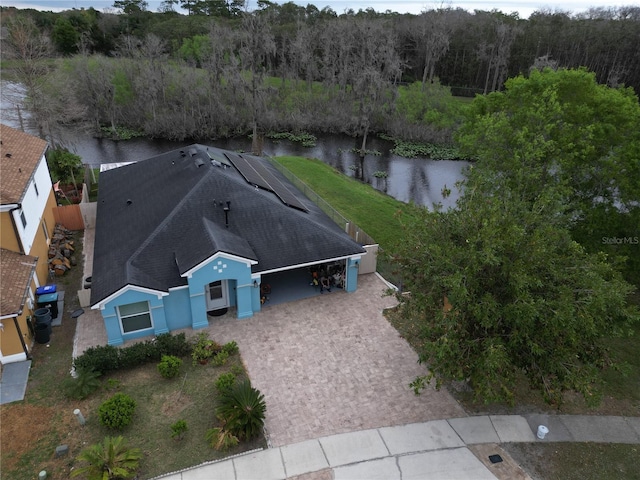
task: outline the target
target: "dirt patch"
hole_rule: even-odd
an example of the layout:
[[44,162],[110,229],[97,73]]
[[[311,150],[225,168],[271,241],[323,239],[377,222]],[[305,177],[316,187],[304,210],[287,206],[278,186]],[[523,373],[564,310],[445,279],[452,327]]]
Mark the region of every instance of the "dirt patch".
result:
[[[478,444],[476,445],[470,445],[468,448],[487,468],[498,480],[532,480],[531,478],[501,446],[496,444]],[[497,455],[501,456],[501,461],[495,463],[491,462],[490,456]]]
[[3,428],[0,442],[2,455],[2,467],[4,471],[12,471],[24,452],[25,446],[33,445],[51,429],[54,416],[54,408],[25,404],[21,403],[3,406],[0,415],[0,424]]
[[192,399],[188,396],[183,394],[179,391],[175,391],[166,396],[164,403],[162,405],[161,410],[164,415],[170,417],[175,416],[189,406],[193,404]]

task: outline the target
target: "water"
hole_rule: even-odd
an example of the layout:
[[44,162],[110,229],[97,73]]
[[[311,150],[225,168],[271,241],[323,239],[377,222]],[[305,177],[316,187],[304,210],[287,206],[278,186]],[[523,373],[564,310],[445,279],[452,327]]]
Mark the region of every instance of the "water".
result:
[[[459,194],[455,184],[464,178],[463,169],[468,166],[468,162],[419,158],[409,159],[392,154],[393,143],[371,136],[367,145],[368,150],[380,152],[380,155],[367,155],[360,170],[360,158],[350,150],[360,147],[361,139],[342,135],[319,135],[315,147],[306,147],[289,141],[264,139],[264,154],[271,156],[293,155],[319,159],[332,166],[345,175],[360,179],[402,202],[410,202],[429,207],[440,202],[444,208],[454,207]],[[139,138],[123,141],[96,138],[85,132],[68,128],[61,132],[62,142],[73,152],[81,156],[83,163],[94,166],[106,163],[131,162],[147,158],[192,144],[192,141],[177,142],[159,139]],[[18,108],[24,97],[24,91],[20,85],[2,81],[0,85],[2,90],[0,117],[2,122],[15,128],[22,128],[29,133],[37,134],[29,113],[22,108],[18,116]],[[251,151],[251,139],[247,137],[207,141],[202,139],[200,143],[235,151]],[[387,178],[377,178],[375,172],[386,172]],[[452,192],[448,197],[442,195],[445,188]]]

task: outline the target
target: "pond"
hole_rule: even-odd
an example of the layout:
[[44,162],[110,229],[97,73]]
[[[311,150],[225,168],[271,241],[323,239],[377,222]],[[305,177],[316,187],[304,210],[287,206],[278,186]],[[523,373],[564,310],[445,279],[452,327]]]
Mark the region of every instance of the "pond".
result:
[[[379,153],[366,155],[360,172],[360,159],[352,150],[360,147],[361,139],[342,135],[317,135],[316,146],[306,147],[292,141],[264,139],[264,154],[270,156],[293,155],[319,159],[346,175],[359,179],[402,202],[410,202],[429,207],[440,202],[446,208],[453,207],[459,195],[455,183],[464,179],[464,170],[469,164],[465,161],[440,160],[421,157],[410,159],[392,154],[393,143],[373,136],[368,141],[367,150]],[[105,163],[130,162],[144,159],[191,144],[193,141],[175,142],[161,139],[139,138],[118,141],[96,138],[86,132],[69,128],[62,132],[62,142],[72,151],[81,156],[83,163],[94,166]],[[24,92],[20,85],[2,81],[2,122],[16,128],[21,128],[30,133],[37,134],[28,112],[19,107],[24,97]],[[248,136],[229,139],[201,140],[200,143],[235,151],[251,151],[251,140]],[[442,191],[448,188],[452,193],[444,199]]]

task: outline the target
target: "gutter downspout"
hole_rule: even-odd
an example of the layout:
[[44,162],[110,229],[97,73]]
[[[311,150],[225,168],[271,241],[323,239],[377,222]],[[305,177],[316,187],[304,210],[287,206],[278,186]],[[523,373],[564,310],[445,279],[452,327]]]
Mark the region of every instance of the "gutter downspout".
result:
[[22,314],[24,310],[24,306],[27,298],[31,283],[35,274],[35,272],[37,265],[38,259],[36,256],[36,260],[32,266],[32,268],[29,282],[26,289],[21,302],[21,306],[18,314],[13,317],[14,323],[19,336],[22,347],[27,359],[31,361],[32,357],[24,340],[24,336],[19,325],[18,321],[17,316]]
[[32,357],[27,347],[18,321],[17,316],[14,316],[13,318],[15,326],[19,336],[22,346],[23,349],[25,353],[27,361],[28,360],[32,360]]

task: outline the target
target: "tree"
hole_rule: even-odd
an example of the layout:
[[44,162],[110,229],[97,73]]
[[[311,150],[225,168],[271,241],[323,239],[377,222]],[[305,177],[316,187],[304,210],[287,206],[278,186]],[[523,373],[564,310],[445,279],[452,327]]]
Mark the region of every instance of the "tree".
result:
[[59,17],[54,26],[52,34],[52,39],[59,51],[65,54],[72,54],[78,51],[78,43],[80,39],[80,35],[73,26],[69,20],[63,17]]
[[[616,218],[623,237],[639,236],[640,208],[637,201],[640,196],[640,106],[634,91],[628,88],[615,89],[596,83],[595,75],[584,70],[533,70],[528,78],[521,76],[507,81],[505,92],[479,97],[473,102],[471,115],[460,131],[458,139],[465,153],[479,160],[477,165],[504,179],[511,191],[518,192],[524,201],[533,201],[545,190],[551,187],[561,189],[568,209],[565,215],[566,226],[580,231],[580,242],[590,251],[603,250],[602,238],[615,236],[608,219]],[[627,244],[627,269],[630,273],[640,260]]]
[[148,2],[145,0],[114,0],[113,7],[121,10],[126,14],[133,14],[141,12],[146,10],[148,6]]
[[71,184],[76,185],[76,178],[82,178],[83,165],[80,156],[72,153],[65,149],[59,148],[61,149],[49,149],[46,154],[48,166],[54,181],[59,181],[63,184]]
[[30,111],[34,116],[38,126],[40,138],[44,138],[51,133],[47,127],[50,125],[50,119],[47,113],[47,101],[44,94],[43,85],[49,69],[45,60],[51,55],[52,49],[51,43],[48,37],[40,31],[31,17],[14,15],[6,21],[7,36],[2,43],[4,57],[18,60],[17,64],[14,69],[17,79],[24,85],[27,95],[27,105]]
[[[602,341],[605,337],[621,336],[633,322],[640,320],[637,311],[627,305],[627,296],[633,289],[610,264],[604,254],[588,254],[571,236],[564,224],[562,191],[551,188],[526,201],[504,181],[479,166],[472,169],[457,208],[450,211],[418,209],[414,220],[406,222],[402,242],[394,256],[401,269],[409,296],[400,295],[400,313],[418,326],[423,347],[419,351],[420,361],[427,363],[438,384],[449,380],[468,381],[476,397],[486,402],[513,401],[517,380],[523,376],[548,402],[560,405],[565,391],[578,391],[590,403],[596,403],[600,397],[600,369],[611,364]],[[415,387],[421,385],[423,379],[416,379]]]
[[[252,154],[262,155],[262,143],[264,134],[265,99],[267,91],[264,80],[269,71],[271,58],[276,49],[274,37],[272,32],[269,14],[253,14],[245,13],[242,17],[240,39],[239,58],[240,62],[238,66],[241,70],[238,76],[247,93],[249,106],[251,110],[252,136]],[[242,75],[242,71],[249,73],[249,79],[245,80]]]
[[139,448],[129,448],[121,435],[117,437],[106,437],[102,443],[93,445],[84,449],[77,458],[80,461],[87,463],[87,465],[74,469],[71,474],[72,478],[85,474],[88,480],[107,480],[126,479],[133,478],[138,467],[142,454]]
[[453,31],[454,24],[448,18],[449,11],[445,10],[434,10],[423,12],[412,21],[409,34],[415,43],[415,47],[418,52],[422,52],[423,61],[422,84],[424,89],[427,82],[433,82],[436,62],[448,51],[451,36]]

